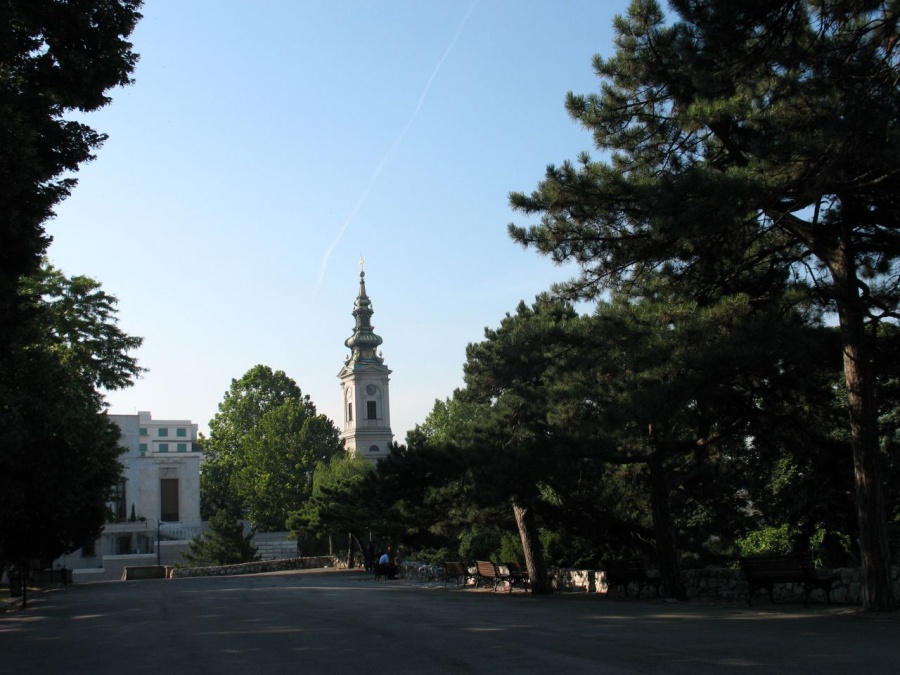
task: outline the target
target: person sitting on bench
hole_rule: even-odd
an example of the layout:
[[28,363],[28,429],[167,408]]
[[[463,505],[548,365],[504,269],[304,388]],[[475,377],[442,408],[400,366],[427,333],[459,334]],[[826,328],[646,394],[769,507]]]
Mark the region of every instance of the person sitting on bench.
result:
[[378,561],[378,564],[382,571],[386,574],[387,578],[393,580],[397,579],[398,567],[391,558],[390,553],[390,547],[388,550],[382,554]]

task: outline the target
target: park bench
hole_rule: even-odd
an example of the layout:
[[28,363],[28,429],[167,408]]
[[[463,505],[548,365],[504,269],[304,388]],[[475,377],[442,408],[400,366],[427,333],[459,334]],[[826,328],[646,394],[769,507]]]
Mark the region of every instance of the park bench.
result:
[[476,580],[477,575],[469,572],[468,566],[464,562],[454,561],[446,561],[443,563],[444,569],[444,586],[452,578],[458,586],[465,586],[469,579]]
[[[495,592],[500,583],[508,580],[508,575],[503,574],[495,563],[488,561],[476,561],[476,573],[475,586],[477,587],[482,584],[489,585]],[[512,587],[510,585],[510,592]]]
[[628,586],[633,583],[637,585],[638,591],[637,597],[640,598],[641,591],[646,587],[651,586],[656,588],[657,597],[659,597],[661,580],[657,577],[652,577],[648,575],[643,561],[636,559],[631,560],[614,560],[604,561],[603,567],[606,575],[607,591],[606,596],[609,597],[610,592],[614,586],[623,586],[625,597],[628,597]]
[[490,561],[476,561],[476,569],[475,584],[477,588],[479,584],[490,585],[495,592],[501,583],[507,583],[510,593],[517,584],[527,590],[528,586],[528,578],[527,574],[517,569],[515,573],[511,573],[507,566],[502,566]]
[[510,592],[514,586],[520,586],[527,591],[530,583],[530,578],[526,570],[517,562],[511,562],[498,566],[501,574],[505,572],[508,578],[508,582],[510,585]]
[[833,583],[840,579],[840,574],[829,570],[816,567],[810,553],[801,553],[756,555],[740,558],[740,565],[748,585],[747,604],[751,604],[752,596],[757,590],[766,589],[772,602],[774,603],[773,590],[775,583],[803,583],[805,591],[804,605],[808,605],[809,595],[814,588],[820,588],[825,592],[826,600],[830,605],[830,594]]
[[374,581],[377,581],[382,578],[396,578],[398,571],[397,567],[390,564],[383,564],[377,563],[372,567],[374,574]]

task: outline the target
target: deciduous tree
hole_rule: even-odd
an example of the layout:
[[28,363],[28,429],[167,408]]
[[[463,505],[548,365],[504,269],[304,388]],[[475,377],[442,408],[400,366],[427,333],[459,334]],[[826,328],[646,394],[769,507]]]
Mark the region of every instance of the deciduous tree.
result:
[[6,0],[0,4],[0,185],[0,306],[0,355],[2,359],[22,318],[18,289],[20,277],[35,273],[50,241],[43,224],[54,215],[54,207],[69,195],[77,183],[73,175],[81,165],[91,159],[107,137],[74,116],[99,109],[110,102],[109,89],[129,84],[138,58],[128,40],[140,17],[141,0]]
[[135,378],[144,372],[133,353],[143,344],[143,338],[126,335],[118,325],[116,297],[106,293],[98,281],[83,275],[68,277],[60,270],[45,262],[37,272],[23,280],[22,294],[41,306],[41,310],[34,318],[44,346],[63,355],[67,363],[82,376],[88,386],[111,390],[132,386]]
[[17,350],[0,360],[0,408],[4,418],[0,430],[0,560],[41,560],[44,564],[98,536],[107,516],[107,503],[120,474],[119,429],[108,419],[100,385],[112,389],[129,386],[142,370],[128,351],[140,345],[142,340],[125,334],[116,326],[116,299],[104,293],[97,282],[82,276],[69,278],[47,266],[23,284],[22,302],[33,319],[26,325],[29,348]]
[[319,415],[307,400],[288,399],[278,407],[266,413],[245,440],[242,467],[236,476],[238,493],[254,526],[263,531],[285,530],[288,516],[310,497],[312,491],[313,473],[317,463],[344,454],[337,427],[324,415]]
[[309,396],[304,396],[297,384],[282,371],[273,371],[268,366],[256,365],[239,380],[234,380],[210,426],[210,436],[203,445],[207,455],[201,477],[201,508],[207,515],[223,508],[246,515],[256,529],[263,531],[283,531],[289,513],[298,509],[311,493],[313,471],[317,462],[336,456],[343,452],[338,430],[328,418],[318,414]]

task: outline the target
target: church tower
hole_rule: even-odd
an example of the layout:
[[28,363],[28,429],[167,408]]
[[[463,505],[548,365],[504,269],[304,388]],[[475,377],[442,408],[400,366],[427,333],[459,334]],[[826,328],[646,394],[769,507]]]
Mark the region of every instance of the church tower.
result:
[[359,290],[352,313],[355,319],[354,333],[344,343],[352,351],[338,375],[341,381],[343,400],[343,430],[341,434],[345,449],[373,462],[385,457],[390,452],[393,436],[390,425],[389,376],[392,371],[386,367],[382,356],[377,350],[384,340],[374,332],[371,320],[373,312],[371,302],[366,293],[365,274],[361,262]]

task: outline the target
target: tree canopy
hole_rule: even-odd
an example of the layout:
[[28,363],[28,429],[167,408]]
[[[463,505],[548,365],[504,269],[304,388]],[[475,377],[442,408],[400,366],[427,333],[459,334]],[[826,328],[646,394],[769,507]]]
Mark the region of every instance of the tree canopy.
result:
[[[98,536],[107,516],[107,503],[120,474],[119,429],[108,418],[99,385],[128,386],[142,370],[127,351],[140,345],[142,340],[125,334],[116,326],[116,299],[104,293],[96,281],[82,276],[69,278],[47,265],[23,284],[23,302],[34,319],[28,325],[30,346],[0,359],[0,399],[4,422],[0,430],[0,558],[16,561],[36,559],[48,562]],[[76,289],[91,289],[86,295]]]
[[897,2],[775,1],[736,3],[725,0],[672,0],[677,18],[668,22],[656,1],[636,0],[616,23],[616,54],[607,60],[596,56],[593,66],[602,83],[599,94],[567,96],[568,113],[592,133],[597,149],[610,153],[608,160],[593,160],[586,152],[577,161],[550,167],[535,192],[511,194],[511,205],[526,214],[541,214],[540,225],[509,228],[513,239],[561,261],[575,260],[582,273],[559,289],[576,297],[595,297],[610,289],[625,289],[650,274],[664,273],[671,283],[715,287],[740,277],[748,266],[769,265],[776,276],[789,275],[813,289],[823,306],[836,312],[840,326],[856,488],[865,608],[894,609],[890,582],[874,376],[870,369],[877,323],[896,319],[898,288],[900,153],[897,29],[900,7]]
[[304,396],[297,384],[282,371],[274,371],[268,366],[256,365],[238,380],[234,379],[210,425],[210,437],[203,442],[206,457],[201,476],[201,509],[206,518],[222,509],[244,514],[259,531],[277,531],[286,529],[288,515],[299,508],[311,494],[313,472],[317,463],[343,453],[338,430],[327,417],[318,414],[309,396]]
[[127,40],[140,18],[140,0],[6,0],[0,4],[0,357],[0,559],[40,559],[45,563],[97,536],[104,521],[107,498],[119,475],[118,429],[108,421],[99,387],[113,389],[128,386],[142,372],[129,352],[140,345],[140,339],[127,336],[116,327],[115,298],[102,292],[98,283],[86,277],[67,278],[48,266],[40,267],[50,241],[43,226],[76,185],[75,173],[101,146],[106,136],[81,121],[82,115],[107,105],[109,89],[128,84],[138,58]]
[[71,193],[77,182],[73,175],[83,163],[90,161],[107,137],[73,116],[98,109],[110,103],[109,89],[129,84],[138,58],[127,40],[140,18],[141,0],[7,0],[0,5],[0,182],[4,187],[0,194],[0,316],[7,317],[0,325],[0,355],[11,338],[17,321],[9,320],[18,315],[18,286],[21,276],[35,273],[50,242],[43,224],[54,215],[54,207]]
[[117,324],[117,298],[105,292],[98,281],[83,275],[66,277],[62,271],[45,262],[37,272],[23,280],[23,294],[41,306],[41,311],[35,318],[45,346],[64,355],[75,371],[83,377],[87,385],[110,390],[129,387],[144,370],[131,353],[143,344],[143,338],[126,335]]

